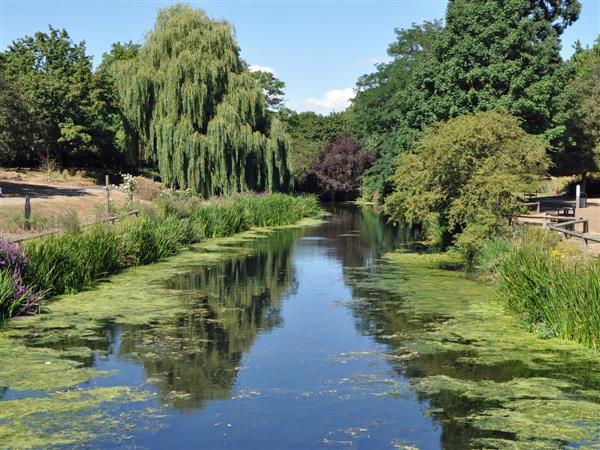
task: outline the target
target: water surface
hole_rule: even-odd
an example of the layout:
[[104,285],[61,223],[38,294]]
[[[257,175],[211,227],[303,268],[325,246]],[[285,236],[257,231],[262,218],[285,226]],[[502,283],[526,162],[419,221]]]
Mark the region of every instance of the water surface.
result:
[[[560,343],[543,344],[513,323],[498,322],[524,349],[509,339],[500,355],[489,349],[501,347],[489,337],[475,336],[476,322],[500,315],[477,305],[490,303],[491,289],[435,266],[379,258],[410,238],[408,231],[388,226],[373,212],[350,206],[333,206],[330,219],[315,227],[289,229],[199,248],[171,260],[122,275],[92,291],[62,298],[45,317],[13,323],[2,335],[17,347],[11,357],[24,362],[6,376],[0,399],[11,408],[32,404],[20,417],[5,415],[5,435],[14,438],[21,430],[34,430],[40,446],[53,445],[68,447],[254,449],[277,448],[449,448],[523,446],[561,447],[598,444],[599,363],[583,349]],[[527,437],[508,420],[489,422],[495,411],[521,410],[509,401],[520,399],[575,402],[592,417],[566,416],[549,409],[561,423],[574,422],[572,429],[533,430]],[[458,331],[450,329],[463,309],[471,315]],[[45,375],[37,382],[33,370]],[[508,392],[509,399],[497,393]]]

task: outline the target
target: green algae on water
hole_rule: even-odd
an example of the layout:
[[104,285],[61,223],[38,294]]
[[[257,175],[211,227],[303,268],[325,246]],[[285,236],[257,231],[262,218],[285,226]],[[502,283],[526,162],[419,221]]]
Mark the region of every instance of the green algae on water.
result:
[[[195,330],[198,321],[227,330],[235,338],[229,342],[235,355],[250,344],[256,333],[256,325],[245,334],[236,329],[242,315],[255,314],[256,308],[247,303],[260,293],[259,284],[264,283],[273,296],[281,296],[290,280],[279,276],[282,262],[268,254],[264,262],[271,272],[265,271],[260,280],[236,291],[218,276],[208,290],[219,293],[219,298],[209,298],[172,285],[174,280],[184,279],[190,271],[203,268],[212,273],[230,265],[234,271],[243,270],[243,262],[253,251],[252,245],[257,245],[268,236],[280,239],[273,229],[256,229],[231,237],[211,240],[195,245],[188,251],[157,264],[132,268],[97,284],[95,289],[60,297],[49,304],[43,314],[7,322],[0,330],[0,392],[23,392],[16,399],[0,401],[0,442],[7,448],[40,448],[78,444],[105,439],[127,439],[128,433],[123,427],[138,420],[125,421],[127,414],[155,416],[148,407],[131,409],[129,405],[149,398],[149,393],[133,391],[127,386],[114,386],[107,388],[82,388],[96,378],[110,376],[114,373],[94,369],[94,357],[109,354],[108,342],[104,334],[117,326],[123,329],[123,344],[120,349],[122,356],[141,361],[148,375],[146,383],[157,385],[160,402],[187,410],[200,402],[195,391],[188,393],[186,383],[201,392],[211,392],[215,398],[225,398],[230,394],[228,384],[222,380],[215,383],[209,370],[234,378],[237,365],[236,360],[223,360],[205,355],[210,333],[198,334]],[[183,364],[193,364],[192,379],[183,378],[174,388],[165,382],[168,366],[176,369]],[[174,318],[190,322],[190,334],[178,340],[172,339]],[[217,317],[206,317],[208,306]],[[219,303],[227,296],[232,306]],[[290,228],[288,240],[298,233]],[[312,225],[315,221],[303,221],[301,225]],[[127,405],[127,409],[119,409],[118,405]]]
[[570,446],[600,448],[600,355],[576,343],[555,339],[543,339],[526,331],[517,320],[505,312],[501,304],[495,301],[492,287],[467,279],[464,273],[439,267],[456,267],[456,256],[441,254],[422,255],[396,252],[386,256],[374,268],[351,274],[355,293],[363,300],[354,306],[372,320],[375,338],[391,346],[390,353],[396,357],[389,362],[411,377],[418,396],[428,403],[429,413],[444,426],[442,446],[486,448],[562,448]]
[[122,429],[126,426],[123,415],[118,419],[112,418],[101,409],[103,405],[109,403],[141,402],[149,398],[150,394],[146,392],[136,392],[126,387],[116,387],[86,389],[53,393],[46,397],[32,397],[15,400],[3,401],[0,405],[0,440],[3,448],[44,448],[60,445],[70,445],[81,442],[86,442]]

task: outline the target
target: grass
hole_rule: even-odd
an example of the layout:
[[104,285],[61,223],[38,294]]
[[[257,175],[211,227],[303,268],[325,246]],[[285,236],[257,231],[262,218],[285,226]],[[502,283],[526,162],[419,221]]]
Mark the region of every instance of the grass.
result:
[[510,311],[518,315],[539,332],[547,336],[555,336],[580,342],[594,348],[600,348],[600,260],[584,256],[574,247],[558,239],[557,235],[534,229],[528,229],[517,235],[512,240],[498,239],[487,243],[478,257],[478,265],[481,270],[497,272],[499,280],[498,295]]
[[[295,223],[305,217],[314,216],[319,213],[319,205],[314,197],[307,196],[295,197],[283,194],[263,195],[241,195],[204,201],[189,195],[174,194],[160,199],[160,209],[147,209],[140,217],[127,219],[114,225],[104,224],[92,226],[85,231],[75,228],[65,234],[52,236],[26,242],[24,247],[27,263],[23,276],[27,287],[36,292],[44,292],[46,299],[55,295],[78,292],[93,285],[94,281],[127,268],[156,262],[179,252],[189,244],[205,239],[228,236],[255,227],[280,226]],[[0,280],[0,310],[7,310],[5,317],[20,311],[15,305],[21,301],[11,294],[11,275],[2,273]]]

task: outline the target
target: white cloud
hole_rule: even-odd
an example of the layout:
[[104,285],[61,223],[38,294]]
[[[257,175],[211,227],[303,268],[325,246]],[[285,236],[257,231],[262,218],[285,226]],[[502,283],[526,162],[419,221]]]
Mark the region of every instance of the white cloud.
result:
[[352,99],[355,97],[356,93],[353,88],[346,88],[344,89],[336,89],[325,92],[320,98],[309,97],[305,102],[305,108],[308,110],[312,110],[318,112],[322,112],[329,113],[333,111],[344,111],[350,104]]
[[276,73],[274,69],[268,66],[253,65],[249,65],[249,69],[251,72],[260,71],[271,73],[271,74],[276,75]]
[[382,63],[387,63],[391,61],[391,58],[387,57],[382,57],[384,58],[370,58],[362,59],[357,61],[357,64],[361,66],[371,66],[376,65]]

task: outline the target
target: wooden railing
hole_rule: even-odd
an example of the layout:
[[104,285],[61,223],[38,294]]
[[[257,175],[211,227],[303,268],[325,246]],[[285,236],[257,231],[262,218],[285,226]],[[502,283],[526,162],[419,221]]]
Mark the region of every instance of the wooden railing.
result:
[[[589,229],[589,223],[587,219],[575,219],[572,217],[559,216],[546,214],[542,216],[518,215],[514,217],[518,219],[537,220],[540,225],[545,229],[549,229],[561,233],[567,239],[571,237],[575,237],[581,239],[587,248],[589,242],[595,242],[600,243],[600,237],[592,236],[588,235]],[[579,224],[583,224],[583,232],[579,232],[574,229],[574,227]],[[534,223],[530,222],[530,224],[536,224]]]
[[[600,243],[600,237],[592,236],[585,234],[589,232],[589,223],[587,219],[580,219],[578,220],[573,220],[560,223],[557,225],[549,225],[548,228],[555,231],[562,233],[566,240],[567,238],[574,237],[579,238],[583,240],[585,246],[587,247],[589,241]],[[574,227],[578,224],[583,224],[583,233],[572,230],[564,227]]]
[[[132,216],[138,216],[140,212],[139,210],[134,210],[129,212],[114,216],[110,216],[106,217],[99,221],[94,222],[81,225],[82,227],[86,227],[103,223],[109,223],[113,224],[117,221],[124,218]],[[10,241],[14,243],[18,243],[47,236],[60,234],[64,232],[64,229],[55,229],[29,235],[14,239]]]

